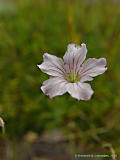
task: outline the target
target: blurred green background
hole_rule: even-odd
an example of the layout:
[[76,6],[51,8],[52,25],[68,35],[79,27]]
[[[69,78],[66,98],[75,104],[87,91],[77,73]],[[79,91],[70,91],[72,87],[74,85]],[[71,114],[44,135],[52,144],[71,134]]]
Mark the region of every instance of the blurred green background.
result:
[[[67,138],[70,143],[79,152],[81,152],[81,148],[86,148],[90,151],[94,151],[96,148],[103,153],[110,153],[112,148],[116,154],[120,155],[120,1],[100,0],[27,0],[21,1],[5,0],[0,2],[0,116],[4,119],[6,128],[6,133],[3,139],[18,142],[29,132],[30,132],[40,135],[45,132],[49,133],[54,130],[60,130]],[[81,44],[82,42],[86,43],[88,51],[87,58],[92,57],[100,58],[104,56],[107,60],[108,71],[104,74],[94,78],[94,81],[90,82],[92,87],[95,92],[90,101],[77,101],[67,94],[55,98],[51,100],[43,94],[40,88],[44,80],[48,79],[48,76],[39,70],[36,65],[41,63],[43,60],[42,56],[46,52],[50,53],[62,58],[69,43]],[[103,151],[104,146],[109,143],[111,147]]]

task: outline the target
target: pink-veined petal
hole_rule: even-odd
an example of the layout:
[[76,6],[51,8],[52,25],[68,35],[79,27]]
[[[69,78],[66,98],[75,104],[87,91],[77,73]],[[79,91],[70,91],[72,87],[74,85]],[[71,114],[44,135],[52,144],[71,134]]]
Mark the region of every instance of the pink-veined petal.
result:
[[70,95],[74,98],[78,99],[79,100],[89,100],[94,92],[89,84],[85,83],[77,82],[79,83],[69,83],[67,86],[67,90]]
[[63,67],[63,63],[62,59],[57,57],[53,55],[51,55],[47,53],[46,52],[43,56],[44,62],[42,64],[38,65],[37,65],[41,70],[43,72],[47,73],[48,75],[62,77],[64,76],[64,72],[65,72]]
[[105,58],[100,58],[98,59],[94,58],[90,58],[83,63],[79,73],[81,78],[80,79],[81,82],[88,81],[92,80],[91,76],[92,77],[96,77],[95,76],[105,73],[104,72],[108,69],[105,67],[107,63]]
[[43,92],[45,94],[51,98],[52,98],[59,95],[62,95],[67,92],[66,87],[67,81],[58,77],[54,77],[49,79],[45,81],[44,81],[42,86],[41,89]]
[[80,82],[91,81],[93,80],[93,78],[89,76],[85,75],[87,76],[84,76],[80,78]]
[[74,71],[72,72],[76,73],[78,71],[80,66],[85,59],[86,57],[87,52],[86,43],[85,45],[83,42],[82,47],[78,47],[77,45],[73,44],[69,44],[66,52],[63,58],[64,60],[65,67],[68,72]]

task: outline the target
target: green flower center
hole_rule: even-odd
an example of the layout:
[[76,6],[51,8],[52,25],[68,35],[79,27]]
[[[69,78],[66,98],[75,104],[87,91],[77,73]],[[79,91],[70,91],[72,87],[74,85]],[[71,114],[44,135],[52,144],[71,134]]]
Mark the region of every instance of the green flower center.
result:
[[71,83],[75,83],[79,81],[79,78],[76,73],[75,75],[73,74],[68,75],[70,76],[67,75],[65,79],[70,81]]

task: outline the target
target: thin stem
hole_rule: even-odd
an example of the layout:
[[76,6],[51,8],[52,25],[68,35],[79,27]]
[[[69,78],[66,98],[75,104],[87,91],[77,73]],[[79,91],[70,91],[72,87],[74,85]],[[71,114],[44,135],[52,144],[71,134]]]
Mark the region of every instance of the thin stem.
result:
[[73,20],[73,16],[74,6],[73,6],[75,2],[76,1],[71,2],[71,4],[68,0],[64,0],[65,8],[65,9],[67,13],[67,17],[69,29],[70,34],[72,42],[75,42],[73,43],[77,42],[77,37],[75,33],[75,29]]

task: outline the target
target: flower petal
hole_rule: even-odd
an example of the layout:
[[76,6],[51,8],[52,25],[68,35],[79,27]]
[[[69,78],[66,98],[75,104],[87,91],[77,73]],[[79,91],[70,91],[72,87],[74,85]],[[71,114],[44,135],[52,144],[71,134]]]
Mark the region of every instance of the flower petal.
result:
[[79,83],[69,83],[67,86],[67,90],[70,95],[75,98],[79,100],[89,100],[94,92],[91,88],[91,86],[89,84],[85,83],[77,82]]
[[49,75],[63,77],[64,73],[65,72],[63,67],[63,63],[62,59],[57,57],[53,55],[51,55],[47,53],[46,52],[43,56],[44,62],[42,64],[38,65],[37,65],[41,70],[42,71],[48,74]]
[[68,48],[63,58],[64,60],[64,64],[66,67],[69,73],[70,72],[72,71],[77,72],[80,66],[85,59],[86,57],[87,51],[86,46],[87,45],[83,43],[82,46],[83,47],[78,47],[78,46],[74,44],[70,44],[69,43]]
[[66,87],[67,81],[61,78],[57,77],[52,77],[54,78],[51,78],[43,82],[43,87],[42,85],[41,89],[43,92],[43,93],[47,95],[51,98],[55,97],[56,96],[61,95],[67,92]]
[[82,76],[84,77],[80,78],[80,82],[91,81],[94,79],[92,77],[85,75],[87,76]]
[[90,58],[83,63],[79,73],[80,75],[80,80],[81,82],[88,81],[92,80],[91,76],[92,77],[96,77],[95,76],[105,73],[104,72],[108,69],[105,67],[107,63],[105,58],[100,58],[98,59],[94,58]]

